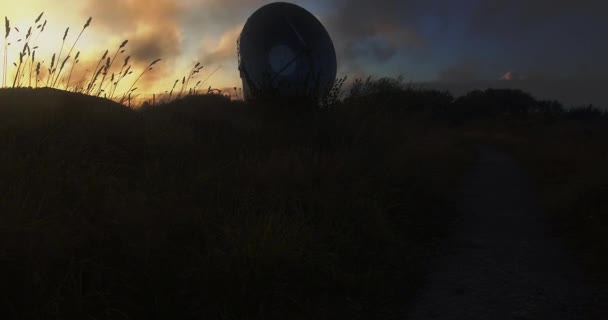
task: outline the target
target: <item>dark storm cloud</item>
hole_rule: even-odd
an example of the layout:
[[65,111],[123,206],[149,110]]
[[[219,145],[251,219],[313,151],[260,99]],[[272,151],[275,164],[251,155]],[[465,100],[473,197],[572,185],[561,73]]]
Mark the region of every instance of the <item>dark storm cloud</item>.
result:
[[413,1],[401,0],[374,1],[360,0],[335,0],[333,4],[333,11],[326,18],[326,24],[330,33],[334,39],[340,63],[348,69],[358,68],[360,64],[370,64],[385,63],[402,52],[405,48],[419,48],[424,47],[425,41],[410,22],[420,8]]
[[469,61],[463,61],[455,64],[449,65],[441,70],[439,74],[439,81],[452,82],[463,82],[476,81],[481,78],[481,74],[479,64],[477,61],[467,60]]
[[343,57],[350,59],[356,59],[360,57],[364,57],[377,62],[383,63],[395,56],[398,51],[398,47],[388,44],[383,41],[372,41],[362,45],[351,45],[343,49]]
[[496,0],[478,3],[470,22],[471,27],[469,37],[477,37],[493,41],[495,47],[507,54],[501,58],[525,69],[521,71],[548,77],[578,77],[608,72],[608,44],[605,40],[605,35],[608,31],[608,21],[604,18],[608,8],[608,1],[592,0],[569,1],[565,0],[537,0],[533,1],[515,0]]
[[577,1],[565,0],[493,0],[491,1],[480,1],[471,22],[476,31],[491,33],[517,33],[546,23],[553,22],[560,18],[570,18],[573,24],[579,18],[583,18],[584,20],[605,19],[606,10],[608,10],[608,2],[600,0],[581,0]]

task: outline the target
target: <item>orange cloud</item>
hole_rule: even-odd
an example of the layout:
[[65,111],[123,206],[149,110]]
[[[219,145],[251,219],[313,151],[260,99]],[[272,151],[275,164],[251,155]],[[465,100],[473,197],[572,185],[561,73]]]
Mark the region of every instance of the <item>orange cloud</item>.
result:
[[513,79],[513,73],[510,71],[509,71],[503,75],[500,79],[501,80],[509,81]]
[[203,63],[207,65],[214,64],[221,64],[227,60],[232,62],[237,61],[237,41],[243,27],[242,25],[238,25],[224,32],[221,36],[218,41],[209,41],[209,40],[202,42],[201,51],[203,55]]

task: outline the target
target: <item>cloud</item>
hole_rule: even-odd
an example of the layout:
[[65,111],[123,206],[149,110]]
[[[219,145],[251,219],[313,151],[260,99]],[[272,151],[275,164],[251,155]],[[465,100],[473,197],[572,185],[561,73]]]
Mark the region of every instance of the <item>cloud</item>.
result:
[[[425,1],[405,0],[325,0],[295,0],[294,2],[315,14],[327,28],[335,44],[341,73],[362,75],[395,72],[422,77],[453,81],[467,81],[481,79],[497,79],[508,70],[519,70],[527,75],[566,76],[579,76],[592,73],[608,73],[608,43],[602,37],[608,30],[608,24],[602,16],[608,9],[608,2],[596,0],[490,0],[429,0]],[[200,61],[207,65],[224,64],[220,78],[229,85],[228,81],[239,82],[236,67],[236,40],[247,17],[270,0],[83,0],[86,4],[82,16],[93,16],[93,28],[101,33],[112,35],[110,48],[126,38],[130,40],[127,50],[137,65],[142,67],[154,59],[163,57],[163,64],[146,79],[161,79],[177,68],[188,68],[191,61]]]
[[419,10],[413,1],[403,0],[392,0],[382,1],[381,5],[374,1],[362,0],[334,0],[333,12],[327,18],[327,27],[334,40],[340,63],[347,69],[358,68],[358,64],[372,64],[385,63],[402,52],[407,48],[420,48],[425,46],[425,40],[417,31],[413,25],[408,23],[415,15],[414,11]]
[[482,78],[480,69],[481,67],[479,61],[468,60],[464,61],[450,65],[440,70],[439,75],[439,81],[450,82],[470,82],[479,80]]
[[242,25],[238,25],[227,30],[217,39],[209,39],[202,42],[201,49],[201,53],[203,57],[201,60],[204,65],[222,64],[228,60],[229,61],[233,62],[237,60],[237,41],[243,27]]
[[[141,69],[146,67],[155,59],[163,59],[163,63],[158,65],[155,70],[142,79],[142,85],[151,84],[169,73],[182,52],[180,20],[179,20],[181,8],[173,0],[155,0],[153,4],[145,0],[90,0],[84,12],[93,12],[95,27],[105,30],[121,41],[125,39],[129,41],[125,55],[131,55],[131,60],[134,66]],[[110,48],[111,53],[116,48]]]
[[471,22],[473,29],[478,32],[496,34],[519,34],[524,31],[541,26],[545,24],[554,22],[559,19],[564,17],[575,20],[582,17],[586,20],[602,19],[603,21],[605,13],[608,9],[608,2],[599,0],[581,0],[577,1],[565,0],[493,0],[493,1],[481,1],[476,8],[473,16]]
[[[221,64],[236,60],[236,40],[248,16],[269,1],[261,0],[157,0],[152,4],[146,0],[89,0],[84,12],[93,15],[96,26],[104,31],[120,37],[130,40],[127,52],[133,55],[133,61],[142,66],[155,58],[164,58],[164,65],[174,66],[175,62],[173,58],[189,50],[195,44],[199,44],[200,48],[192,59],[199,60],[205,64]],[[398,60],[404,52],[424,47],[426,40],[422,38],[413,25],[407,23],[421,8],[412,0],[384,0],[381,5],[365,0],[333,0],[325,2],[321,5],[311,0],[301,0],[294,3],[304,6],[318,16],[327,27],[334,41],[342,70],[351,73],[362,73],[363,67],[389,63],[393,59]],[[323,8],[316,12],[312,8]]]
[[528,77],[520,73],[512,71],[507,71],[506,73],[499,78],[499,80],[508,81],[526,80],[529,78]]

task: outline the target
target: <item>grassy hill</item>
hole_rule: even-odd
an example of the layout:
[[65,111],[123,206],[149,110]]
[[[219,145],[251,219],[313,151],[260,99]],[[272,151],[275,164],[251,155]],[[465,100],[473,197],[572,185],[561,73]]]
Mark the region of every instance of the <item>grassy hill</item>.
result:
[[[30,319],[53,318],[63,319],[186,318],[261,319],[399,318],[406,303],[424,279],[426,265],[459,214],[455,208],[454,191],[475,156],[475,144],[498,144],[512,151],[536,177],[556,226],[572,226],[562,233],[575,246],[589,247],[588,259],[607,248],[602,234],[607,226],[603,167],[606,141],[605,114],[592,108],[566,111],[558,103],[539,101],[520,91],[499,90],[477,91],[455,100],[447,93],[409,89],[387,79],[374,82],[359,82],[344,101],[322,109],[268,103],[246,104],[215,95],[188,97],[169,103],[132,110],[107,100],[48,89],[0,90],[0,281],[4,289],[0,295],[0,305],[9,318]],[[597,267],[603,262],[591,259],[589,264]]]
[[422,121],[423,117],[403,110],[390,111],[372,108],[365,103],[337,106],[329,110],[298,109],[277,105],[248,105],[216,96],[190,97],[170,104],[131,110],[106,100],[51,90],[0,90],[0,212],[0,281],[3,285],[0,303],[11,318],[183,318],[260,319],[360,317],[382,313],[398,316],[398,307],[413,294],[433,247],[446,231],[447,221],[457,214],[451,208],[447,191],[456,183],[470,157],[453,129]]

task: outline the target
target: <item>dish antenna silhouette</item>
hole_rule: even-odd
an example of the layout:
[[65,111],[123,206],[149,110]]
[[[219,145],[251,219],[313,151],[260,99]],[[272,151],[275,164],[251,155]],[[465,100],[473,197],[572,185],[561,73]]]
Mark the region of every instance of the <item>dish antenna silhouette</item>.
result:
[[302,7],[289,3],[277,2],[263,6],[252,14],[247,21],[237,42],[240,74],[243,82],[243,91],[245,100],[252,100],[269,96],[287,98],[319,99],[330,91],[336,79],[337,63],[334,45],[327,31],[318,19]]

